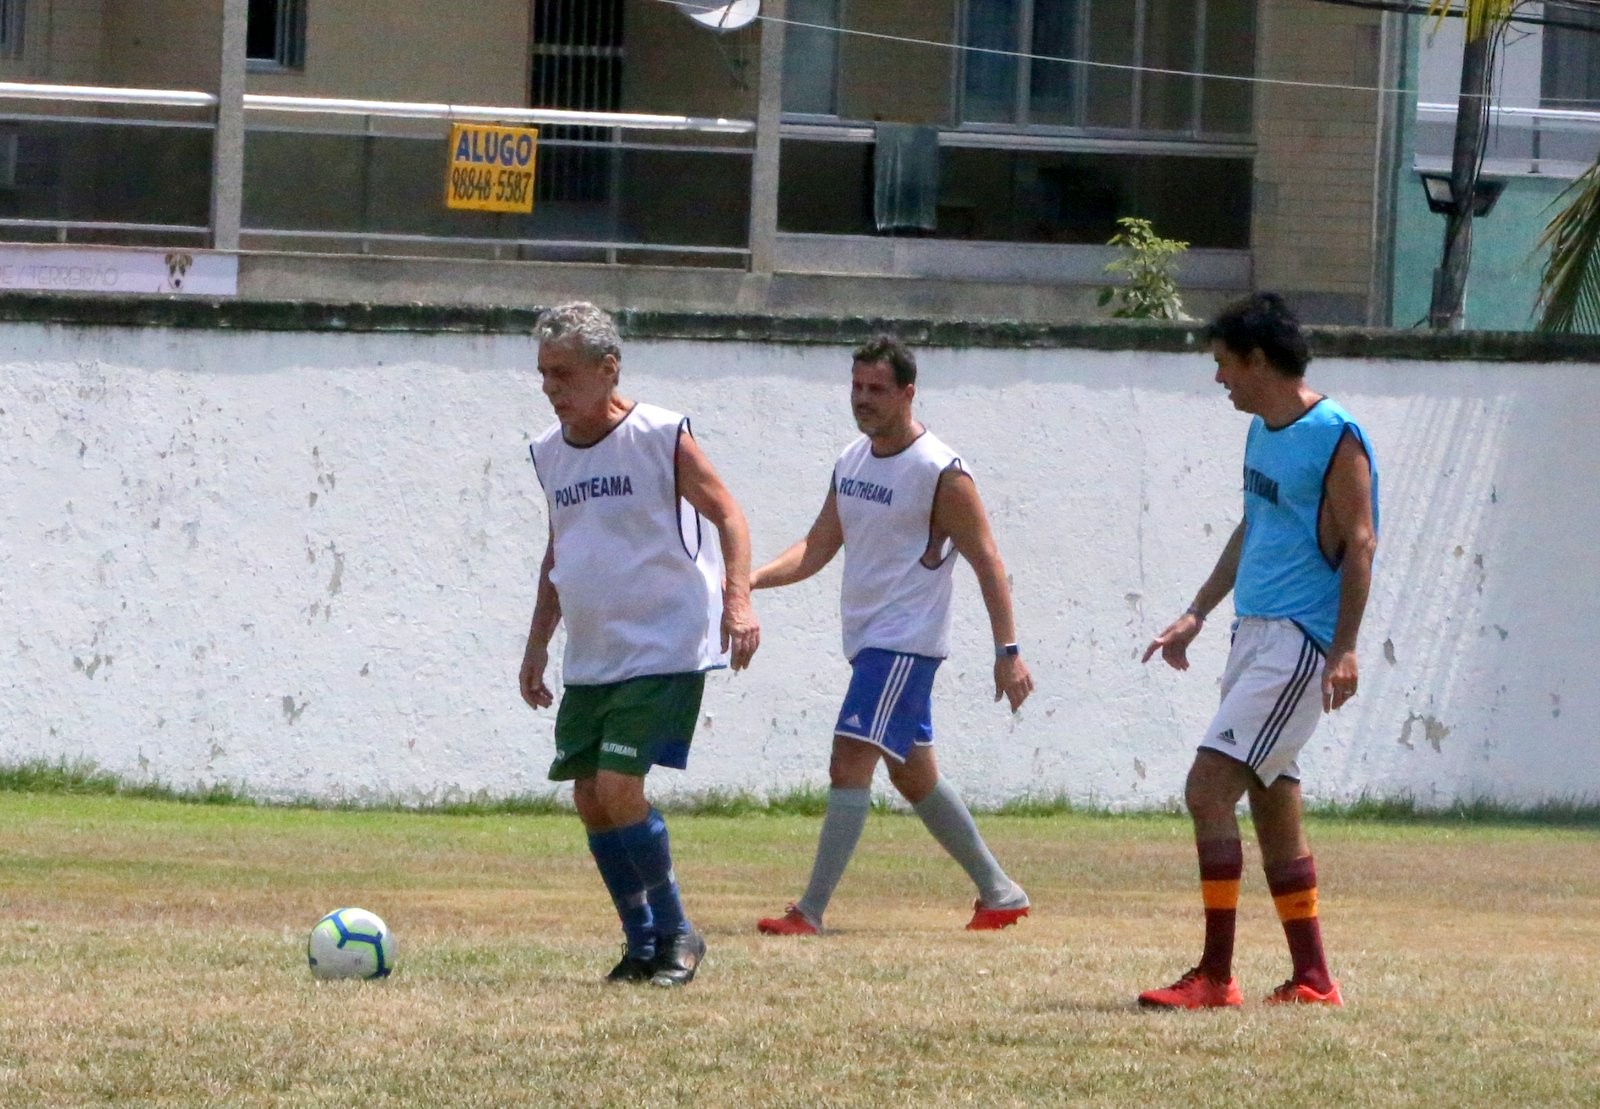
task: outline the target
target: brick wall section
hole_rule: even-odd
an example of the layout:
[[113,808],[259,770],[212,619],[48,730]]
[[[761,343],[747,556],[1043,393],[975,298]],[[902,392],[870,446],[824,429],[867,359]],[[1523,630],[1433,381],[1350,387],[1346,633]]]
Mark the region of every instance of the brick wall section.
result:
[[[439,5],[371,0],[308,0],[306,57],[303,71],[288,73],[252,72],[247,87],[253,93],[313,96],[416,100],[515,106],[526,104],[528,95],[530,5],[524,0],[474,0],[468,5]],[[197,44],[207,72],[215,72],[215,28]],[[212,24],[220,26],[220,6]]]
[[624,9],[623,111],[755,119],[758,101],[760,25],[720,34],[699,26],[671,6],[655,0],[628,0]]
[[0,80],[92,84],[100,82],[102,55],[103,0],[33,0],[27,7],[23,32],[23,53],[19,58],[0,59]]
[[[1257,287],[1284,291],[1310,308],[1306,315],[1344,322],[1363,322],[1371,272],[1378,99],[1375,93],[1258,85],[1255,102],[1257,154],[1252,235]],[[1301,0],[1262,0],[1256,72],[1263,77],[1366,86],[1377,84],[1380,13]]]
[[[348,96],[520,105],[527,100],[529,13],[528,0],[474,0],[471,19],[440,23],[427,5],[390,3],[386,0],[315,0],[310,5],[305,71],[285,74],[251,73],[249,91],[301,95]],[[0,79],[212,90],[217,80],[221,0],[29,0],[21,59],[0,59]]]
[[99,79],[105,45],[103,37],[103,0],[54,0],[48,7],[49,80],[65,83],[93,84]]
[[844,24],[853,30],[917,41],[903,42],[847,34],[840,43],[841,113],[848,118],[945,125],[953,123],[951,92],[956,63],[956,51],[918,43],[946,43],[959,39],[952,0],[876,0],[872,3],[851,4],[845,9]]
[[142,0],[137,4],[123,2],[106,4],[103,28],[106,44],[101,56],[101,83],[120,86],[214,91],[219,77],[218,45],[222,16],[222,0]]

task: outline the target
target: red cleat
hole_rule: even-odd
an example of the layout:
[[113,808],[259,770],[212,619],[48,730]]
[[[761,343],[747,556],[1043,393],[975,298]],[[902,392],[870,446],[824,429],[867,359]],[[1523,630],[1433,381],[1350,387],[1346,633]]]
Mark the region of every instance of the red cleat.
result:
[[1146,991],[1139,995],[1138,1003],[1141,1007],[1164,1009],[1191,1009],[1237,1007],[1242,1005],[1242,995],[1236,978],[1230,978],[1225,982],[1219,982],[1202,973],[1196,966],[1170,986]]
[[1328,991],[1319,991],[1305,983],[1291,979],[1282,984],[1263,1000],[1265,1004],[1317,1004],[1341,1007],[1343,1003],[1338,982],[1330,979]]
[[1000,930],[1015,924],[1023,917],[1028,916],[1031,908],[1027,905],[1010,908],[989,908],[984,906],[980,899],[974,902],[974,915],[966,926],[966,930],[976,931],[991,930]]
[[769,935],[814,936],[820,933],[819,927],[811,922],[795,904],[788,905],[783,916],[776,918],[763,918],[757,921],[758,932]]

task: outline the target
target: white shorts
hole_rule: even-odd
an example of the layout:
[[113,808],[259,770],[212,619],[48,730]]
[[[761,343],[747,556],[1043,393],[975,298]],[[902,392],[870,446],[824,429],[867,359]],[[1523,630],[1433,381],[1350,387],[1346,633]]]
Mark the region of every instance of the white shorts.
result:
[[1281,777],[1299,781],[1297,756],[1312,734],[1322,713],[1321,682],[1325,661],[1323,650],[1291,620],[1244,617],[1235,621],[1230,652],[1221,685],[1221,703],[1200,745],[1249,766],[1264,787]]

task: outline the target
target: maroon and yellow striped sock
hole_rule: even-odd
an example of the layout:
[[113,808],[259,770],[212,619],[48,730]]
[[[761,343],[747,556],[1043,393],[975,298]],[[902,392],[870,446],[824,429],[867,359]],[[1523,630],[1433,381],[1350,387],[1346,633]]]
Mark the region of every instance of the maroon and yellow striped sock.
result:
[[1205,910],[1205,941],[1199,969],[1213,980],[1227,982],[1232,976],[1231,969],[1243,858],[1241,841],[1237,838],[1197,841],[1203,902]]
[[1331,985],[1320,934],[1316,877],[1313,857],[1308,855],[1289,862],[1265,867],[1266,879],[1285,932],[1292,960],[1294,980],[1305,983],[1320,991],[1326,991]]

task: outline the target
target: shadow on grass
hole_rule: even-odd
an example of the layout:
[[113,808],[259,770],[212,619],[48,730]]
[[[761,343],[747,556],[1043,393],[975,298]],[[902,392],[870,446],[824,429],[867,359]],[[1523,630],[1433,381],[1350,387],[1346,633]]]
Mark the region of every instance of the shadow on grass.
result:
[[[87,761],[31,760],[0,766],[0,793],[111,796],[186,804],[347,811],[398,812],[453,816],[571,814],[571,802],[555,792],[498,797],[485,794],[441,801],[373,799],[262,801],[226,783],[199,784],[188,789],[157,782],[130,782]],[[1600,801],[1552,799],[1521,807],[1487,798],[1456,801],[1445,807],[1429,807],[1408,796],[1362,797],[1352,802],[1313,802],[1305,808],[1309,818],[1360,823],[1431,825],[1455,824],[1600,827]],[[829,790],[821,786],[804,786],[768,796],[744,791],[712,790],[662,801],[660,808],[673,813],[732,818],[771,815],[821,817],[826,811]],[[1075,801],[1061,794],[1024,796],[978,811],[1006,817],[1045,818],[1072,815],[1111,819],[1179,818],[1184,812],[1175,802],[1131,811]],[[873,811],[888,814],[909,812],[899,796],[875,795]]]

